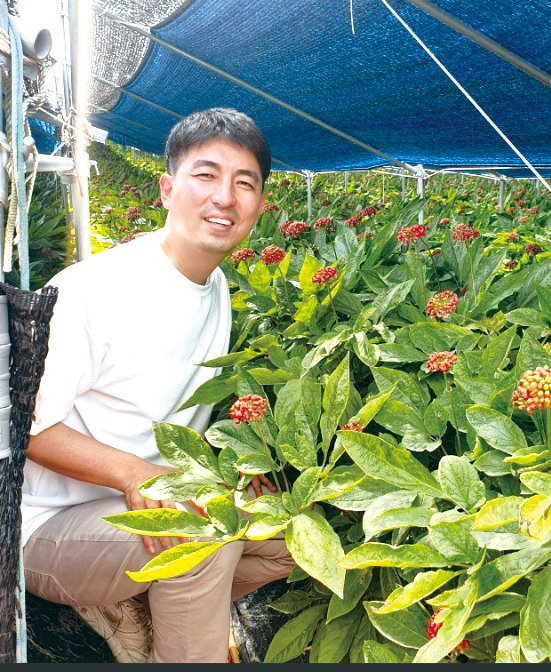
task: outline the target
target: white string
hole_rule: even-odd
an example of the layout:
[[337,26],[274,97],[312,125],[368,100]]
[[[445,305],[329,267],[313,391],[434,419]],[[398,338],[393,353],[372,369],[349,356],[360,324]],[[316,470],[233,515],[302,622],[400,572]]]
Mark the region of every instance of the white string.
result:
[[351,22],[352,34],[355,35],[354,19],[353,14],[353,0],[350,0],[350,16]]
[[509,146],[547,189],[551,193],[551,187],[530,162],[516,147],[463,87],[446,68],[441,62],[408,25],[387,2],[387,0],[380,0],[406,29],[458,88]]

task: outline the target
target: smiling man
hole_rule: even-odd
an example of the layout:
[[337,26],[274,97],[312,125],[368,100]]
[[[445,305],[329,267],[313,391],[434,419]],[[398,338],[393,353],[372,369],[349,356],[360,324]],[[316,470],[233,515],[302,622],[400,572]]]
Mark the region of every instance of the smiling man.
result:
[[[60,289],[52,320],[48,355],[40,387],[28,451],[22,506],[25,573],[28,591],[45,599],[73,606],[91,626],[106,637],[119,662],[137,662],[147,655],[141,624],[147,603],[153,628],[150,662],[223,662],[227,661],[230,602],[268,582],[288,575],[293,564],[283,541],[237,542],[224,546],[194,569],[173,579],[146,584],[131,582],[124,571],[140,569],[155,554],[174,545],[172,539],[135,536],[105,524],[99,517],[130,510],[175,506],[174,502],[145,500],[137,490],[142,482],[173,469],[159,455],[152,431],[152,421],[165,421],[187,426],[202,434],[206,430],[212,408],[203,406],[177,411],[194,390],[219,371],[197,365],[228,352],[231,324],[231,310],[227,282],[218,266],[228,253],[248,235],[258,218],[263,202],[262,189],[271,167],[267,142],[249,117],[234,110],[212,109],[185,117],[171,132],[166,145],[167,174],[160,177],[161,198],[169,214],[164,228],[65,269],[49,282]],[[262,492],[258,478],[253,484],[256,496]],[[261,481],[270,492],[276,490],[263,476]]]

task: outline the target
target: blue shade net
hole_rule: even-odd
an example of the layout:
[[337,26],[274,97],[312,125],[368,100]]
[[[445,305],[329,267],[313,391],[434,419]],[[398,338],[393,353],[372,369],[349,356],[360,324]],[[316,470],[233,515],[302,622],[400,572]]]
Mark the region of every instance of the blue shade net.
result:
[[42,154],[51,154],[62,144],[57,136],[57,128],[53,125],[37,119],[30,118],[29,123],[32,135],[35,141],[38,151]]
[[[482,166],[512,168],[516,176],[532,176],[523,163],[379,0],[353,0],[354,35],[348,0],[250,0],[197,0],[183,4],[181,11],[151,31],[164,40],[398,160],[435,167]],[[213,106],[232,107],[250,114],[265,135],[274,154],[274,170],[285,166],[314,171],[373,168],[388,161],[158,44],[153,45],[136,75],[124,89],[171,111],[165,113],[124,93],[111,111],[92,117],[93,123],[109,131],[111,140],[160,154],[168,133],[180,116]],[[551,174],[551,89],[404,0],[391,0],[395,9],[529,160],[547,174]],[[498,8],[493,0],[466,3],[461,0],[436,0],[435,4],[546,72],[551,72],[551,3],[547,0],[502,0]]]

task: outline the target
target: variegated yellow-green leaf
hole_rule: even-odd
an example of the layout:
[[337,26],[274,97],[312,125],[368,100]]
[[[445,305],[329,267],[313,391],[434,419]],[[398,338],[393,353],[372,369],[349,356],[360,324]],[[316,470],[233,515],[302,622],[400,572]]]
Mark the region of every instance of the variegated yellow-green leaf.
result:
[[363,648],[364,662],[367,663],[401,663],[402,661],[389,647],[376,641],[369,640],[364,642]]
[[385,530],[409,527],[427,527],[434,513],[434,510],[418,507],[411,508],[399,508],[386,511],[378,515],[369,521],[369,527],[374,530]]
[[119,529],[136,534],[147,536],[166,537],[192,537],[196,536],[207,537],[217,535],[216,528],[206,518],[188,512],[165,508],[157,509],[146,509],[126,512],[114,515],[102,517],[101,519]]
[[322,416],[320,425],[322,433],[323,442],[322,446],[325,453],[326,452],[347,404],[350,390],[350,374],[349,369],[350,353],[347,352],[346,356],[335,370],[330,376],[326,385],[323,397],[323,407],[325,412]]
[[481,505],[485,499],[485,488],[483,483],[479,479],[477,470],[465,459],[455,456],[445,456],[440,460],[438,472],[438,477],[443,491],[458,505],[469,511],[475,507]]
[[206,505],[207,512],[211,520],[217,528],[227,535],[234,535],[237,531],[239,523],[239,519],[237,509],[233,503],[227,496],[223,495],[218,497],[212,498]]
[[371,569],[351,570],[346,572],[343,595],[342,599],[335,594],[331,595],[327,617],[327,622],[339,617],[351,611],[355,608],[363,594],[365,593],[371,582],[372,574]]
[[364,606],[374,627],[388,639],[402,646],[410,648],[418,648],[424,645],[428,640],[428,624],[429,616],[426,611],[416,604],[399,611],[386,614],[379,613],[377,609],[382,606],[383,602],[363,602]]
[[370,542],[362,545],[351,551],[338,563],[346,569],[365,568],[370,566],[393,567],[405,568],[410,567],[447,567],[450,563],[443,555],[422,544],[415,544],[399,546],[393,546],[381,543]]
[[520,641],[518,636],[507,635],[500,639],[496,653],[496,663],[520,663]]
[[464,529],[465,524],[460,521],[451,523],[444,521],[430,528],[429,533],[431,539],[436,549],[450,561],[450,564],[460,564],[475,565],[478,561],[482,553],[478,547],[477,543],[468,530]]
[[128,570],[126,574],[133,580],[137,582],[149,582],[155,580],[171,578],[187,572],[224,545],[224,542],[192,542],[181,544],[165,551],[146,564],[141,570],[133,572]]
[[551,474],[539,472],[530,472],[521,474],[520,479],[523,484],[531,490],[539,494],[551,496]]
[[345,571],[338,563],[343,558],[344,554],[339,537],[325,519],[319,514],[313,511],[307,511],[294,517],[286,530],[285,539],[289,550],[294,560],[299,566],[342,598],[344,589]]
[[504,463],[511,463],[518,466],[516,468],[520,466],[530,466],[543,465],[549,458],[549,451],[545,445],[539,445],[537,446],[531,446],[518,450],[512,455],[504,459]]
[[521,612],[520,629],[520,642],[524,656],[531,663],[537,663],[541,662],[551,655],[551,567],[547,566],[535,575],[528,590],[527,599]]
[[239,458],[236,462],[237,469],[243,473],[250,474],[263,474],[271,471],[273,464],[273,462],[266,454],[252,453]]
[[389,613],[403,609],[427,597],[450,580],[460,573],[444,570],[437,570],[420,573],[416,575],[414,581],[401,589],[399,588],[392,593],[381,607],[371,609],[377,613]]
[[247,531],[246,537],[254,541],[260,541],[268,539],[276,535],[277,533],[286,528],[290,521],[290,519],[285,520],[279,516],[274,516],[261,513],[254,518]]
[[519,516],[519,522],[522,533],[531,538],[542,543],[545,542],[551,532],[551,520],[549,517],[549,511],[551,508],[551,498],[544,495],[535,495],[523,503],[520,509]]
[[284,663],[298,656],[310,642],[319,621],[322,617],[325,610],[325,605],[320,605],[309,608],[302,612],[296,617],[284,624],[277,632],[269,646],[264,662],[267,663]]
[[475,521],[472,530],[487,530],[499,527],[509,522],[518,521],[519,509],[526,500],[521,497],[505,497],[493,499],[487,502],[476,515]]
[[248,501],[241,506],[242,509],[248,513],[255,514],[263,513],[273,516],[284,516],[287,512],[281,501],[281,498],[271,495],[261,495],[263,496]]
[[467,411],[467,419],[469,423],[475,430],[479,436],[486,440],[489,445],[496,449],[511,455],[521,448],[527,448],[527,443],[524,434],[520,428],[511,419],[494,409],[481,405],[471,406]]

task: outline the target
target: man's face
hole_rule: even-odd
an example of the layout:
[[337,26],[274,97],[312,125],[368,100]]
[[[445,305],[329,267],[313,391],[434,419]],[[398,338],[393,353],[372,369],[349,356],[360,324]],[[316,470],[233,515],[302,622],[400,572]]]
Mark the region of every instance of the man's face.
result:
[[215,138],[189,150],[181,160],[173,176],[163,175],[160,180],[162,203],[169,211],[169,236],[171,248],[178,250],[183,265],[190,263],[196,266],[204,260],[207,266],[216,267],[229,252],[247,236],[257,221],[263,203],[261,174],[259,164],[253,153],[222,138]]

